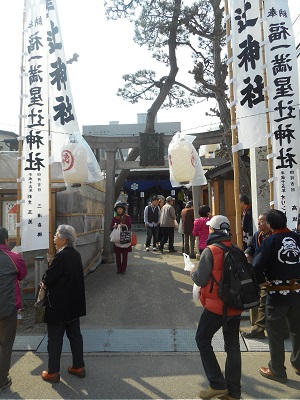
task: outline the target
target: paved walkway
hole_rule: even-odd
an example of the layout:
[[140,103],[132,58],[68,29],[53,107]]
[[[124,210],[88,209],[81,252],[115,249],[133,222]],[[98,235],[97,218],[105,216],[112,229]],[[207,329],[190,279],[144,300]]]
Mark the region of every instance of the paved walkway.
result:
[[[183,258],[180,252],[173,254],[149,252],[144,251],[145,231],[138,232],[138,244],[129,257],[128,270],[125,275],[117,275],[115,264],[103,264],[97,270],[86,277],[87,305],[88,315],[83,318],[81,323],[84,336],[87,377],[81,380],[66,373],[67,366],[72,363],[67,342],[65,342],[61,365],[61,383],[51,385],[42,381],[40,377],[41,371],[47,368],[46,337],[42,335],[17,336],[12,359],[11,375],[14,385],[0,393],[0,399],[158,399],[186,399],[197,398],[200,387],[206,387],[207,383],[194,340],[195,333],[202,307],[193,301],[191,292],[192,286],[189,274],[183,271]],[[291,368],[287,352],[286,363],[289,380],[286,385],[269,381],[260,376],[258,370],[260,366],[266,366],[269,359],[267,340],[261,341],[244,341],[241,336],[241,344],[243,364],[242,391],[242,399],[299,399],[300,379]],[[216,336],[213,346],[223,369],[225,359],[221,333]],[[176,240],[176,248],[180,251],[181,247],[180,241],[181,237],[177,233]],[[242,325],[248,326],[248,318],[243,318]],[[286,341],[286,348],[290,351],[290,342]]]

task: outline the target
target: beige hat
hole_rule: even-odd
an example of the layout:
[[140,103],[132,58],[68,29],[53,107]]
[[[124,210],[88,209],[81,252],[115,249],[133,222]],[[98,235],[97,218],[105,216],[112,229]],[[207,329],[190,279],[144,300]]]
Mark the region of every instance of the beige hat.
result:
[[226,217],[222,215],[217,215],[213,217],[208,221],[207,220],[206,225],[210,226],[215,229],[220,230],[230,229],[230,223],[227,217]]
[[171,200],[175,201],[175,200],[172,196],[168,196],[166,199],[166,202],[170,202]]

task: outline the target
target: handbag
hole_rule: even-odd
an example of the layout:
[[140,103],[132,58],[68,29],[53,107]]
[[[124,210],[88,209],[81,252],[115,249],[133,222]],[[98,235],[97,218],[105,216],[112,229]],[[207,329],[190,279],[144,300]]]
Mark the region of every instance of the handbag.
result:
[[118,243],[120,240],[120,225],[118,225],[116,229],[113,229],[110,235],[110,242]]
[[132,233],[131,246],[135,246],[137,243],[137,237],[135,233]]
[[39,308],[45,305],[46,299],[46,289],[43,287],[42,286],[40,282],[37,292],[35,302],[35,304],[34,304],[36,308]]
[[122,248],[127,248],[131,246],[132,236],[132,232],[128,230],[127,226],[126,225],[126,230],[122,231],[118,225],[120,234],[120,238],[119,242],[115,242],[115,246]]

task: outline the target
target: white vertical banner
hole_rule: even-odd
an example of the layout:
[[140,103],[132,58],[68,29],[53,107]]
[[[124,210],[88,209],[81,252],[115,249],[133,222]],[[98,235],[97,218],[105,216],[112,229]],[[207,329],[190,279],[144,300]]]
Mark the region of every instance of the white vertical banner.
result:
[[[50,188],[49,175],[49,163],[56,162],[67,164],[67,170],[77,162],[72,176],[75,184],[79,176],[81,182],[93,182],[100,181],[103,177],[98,163],[91,149],[82,136],[78,125],[67,71],[67,67],[57,9],[55,0],[26,0],[25,12],[24,51],[26,58],[24,69],[25,88],[24,109],[23,116],[26,120],[24,131],[22,135],[23,143],[21,188],[22,192],[21,213],[21,245],[22,251],[45,249],[49,248],[49,192]],[[77,150],[72,153],[69,146],[68,158],[62,159],[63,145],[70,140]],[[49,141],[51,141],[51,157],[49,157]]]
[[274,184],[274,207],[286,213],[289,228],[296,231],[298,223],[299,203],[299,193],[300,137],[298,75],[296,50],[293,31],[287,0],[264,0],[264,10],[266,49],[269,103],[270,113]]
[[61,162],[61,147],[67,140],[70,133],[81,135],[78,124],[69,80],[64,47],[57,9],[56,0],[46,1],[47,2],[47,18],[48,30],[47,34],[48,46],[49,78],[49,110],[51,125],[51,155],[53,161]]
[[68,73],[67,65],[56,3],[56,0],[46,0],[48,30],[47,31],[48,53],[49,112],[51,127],[51,162],[62,162],[63,175],[66,183],[98,182],[104,178],[94,154],[82,135],[79,127],[74,105]]
[[47,39],[46,6],[45,1],[28,0],[26,4],[26,18],[24,36],[25,51],[27,55],[24,67],[24,75],[26,90],[24,104],[25,125],[23,134],[22,169],[22,181],[21,185],[22,195],[20,222],[21,244],[22,251],[45,249],[49,248],[49,158],[48,117],[48,79],[47,50],[48,44]]
[[259,18],[259,0],[230,0],[231,37],[233,57],[232,61],[233,65],[233,82],[235,99],[238,139],[241,148],[247,149],[266,145],[266,127],[265,104],[264,100],[263,63],[261,51],[261,26]]

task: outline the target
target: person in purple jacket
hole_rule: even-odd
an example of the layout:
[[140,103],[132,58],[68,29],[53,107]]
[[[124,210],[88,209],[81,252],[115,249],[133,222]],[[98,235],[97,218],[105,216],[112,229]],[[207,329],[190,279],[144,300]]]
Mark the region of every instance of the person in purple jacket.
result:
[[205,205],[204,205],[199,208],[199,212],[200,218],[195,219],[194,222],[194,226],[192,234],[196,237],[197,235],[199,238],[198,244],[199,250],[200,255],[202,252],[206,247],[207,246],[206,241],[208,239],[209,231],[208,227],[206,224],[211,218],[211,211],[209,206]]
[[7,387],[11,386],[12,382],[9,372],[11,361],[11,357],[13,345],[15,339],[17,324],[17,313],[21,306],[21,297],[19,285],[19,281],[23,280],[28,272],[24,261],[19,254],[11,251],[8,246],[8,232],[6,228],[0,226],[0,392]]

